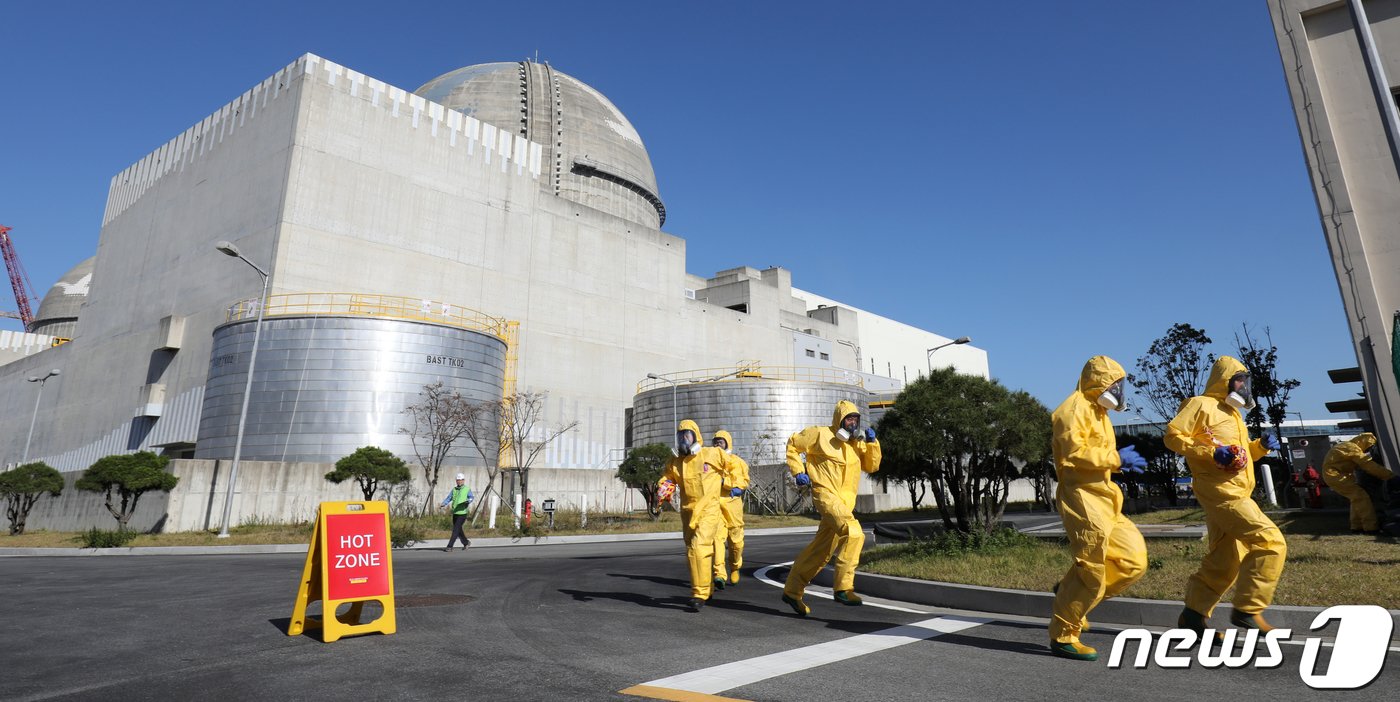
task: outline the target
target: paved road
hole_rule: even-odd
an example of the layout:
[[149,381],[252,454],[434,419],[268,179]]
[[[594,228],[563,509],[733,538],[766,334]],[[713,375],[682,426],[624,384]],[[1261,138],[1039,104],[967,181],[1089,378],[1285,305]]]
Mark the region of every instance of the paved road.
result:
[[[746,700],[1106,699],[1143,700],[1312,698],[1297,672],[1301,646],[1285,647],[1286,663],[1277,669],[1114,670],[1101,663],[1070,663],[1046,655],[1044,622],[1002,617],[993,622],[907,605],[847,607],[811,595],[813,617],[799,620],[780,604],[778,589],[749,577],[697,615],[683,611],[688,592],[680,541],[394,553],[400,633],[344,639],[332,644],[284,634],[303,557],[291,555],[7,559],[0,564],[0,590],[6,597],[0,629],[0,699],[314,699],[359,697],[448,700],[637,700],[619,691],[648,683]],[[791,559],[807,537],[752,537],[746,574]],[[1391,651],[1379,681],[1347,699],[1391,699],[1400,677],[1400,656]],[[1095,630],[1087,640],[1107,653],[1113,634]],[[438,594],[456,602],[429,606],[403,606]],[[674,699],[717,699],[692,694]]]

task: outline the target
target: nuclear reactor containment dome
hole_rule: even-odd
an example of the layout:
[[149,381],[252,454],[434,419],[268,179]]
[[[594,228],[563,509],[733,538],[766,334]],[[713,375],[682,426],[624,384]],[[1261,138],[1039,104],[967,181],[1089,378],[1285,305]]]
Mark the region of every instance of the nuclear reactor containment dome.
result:
[[76,328],[80,310],[87,298],[95,262],[95,256],[79,263],[63,275],[46,294],[43,298],[33,322],[28,327],[28,332],[64,338],[73,338]]
[[636,130],[616,106],[594,88],[545,64],[526,61],[480,64],[458,69],[433,79],[414,92],[420,96],[543,145],[542,187],[560,197],[655,229],[664,224],[666,216],[649,156]]

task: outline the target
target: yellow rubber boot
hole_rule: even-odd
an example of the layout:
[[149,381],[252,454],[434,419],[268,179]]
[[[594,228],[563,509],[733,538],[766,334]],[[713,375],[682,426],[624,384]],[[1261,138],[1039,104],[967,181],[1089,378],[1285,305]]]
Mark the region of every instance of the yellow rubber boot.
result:
[[811,611],[809,607],[799,598],[793,598],[785,594],[782,597],[782,601],[793,609],[796,614],[801,617],[806,617]]
[[1078,641],[1052,642],[1050,646],[1051,653],[1055,656],[1072,660],[1091,661],[1096,661],[1098,657],[1097,650]]
[[1230,621],[1232,625],[1246,629],[1255,629],[1263,633],[1267,633],[1275,629],[1262,617],[1262,613],[1247,614],[1238,610],[1232,610],[1230,617]]

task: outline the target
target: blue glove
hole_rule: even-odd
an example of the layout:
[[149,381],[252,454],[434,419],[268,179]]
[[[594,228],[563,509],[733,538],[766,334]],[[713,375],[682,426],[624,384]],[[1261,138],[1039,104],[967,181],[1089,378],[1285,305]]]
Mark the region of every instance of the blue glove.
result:
[[731,489],[730,494],[731,497],[738,497],[744,494],[744,489],[735,487]]
[[1137,452],[1134,445],[1129,445],[1119,450],[1120,464],[1123,471],[1128,472],[1142,472],[1142,470],[1147,464],[1146,460]]
[[1279,441],[1274,435],[1264,434],[1262,438],[1262,443],[1265,448],[1271,451],[1278,450],[1281,446]]
[[876,441],[876,433],[874,429],[867,427],[865,430],[865,441],[872,442]]
[[1231,465],[1233,458],[1231,453],[1228,448],[1222,446],[1215,449],[1213,456],[1215,462],[1222,466],[1227,466]]
[[798,486],[809,486],[811,483],[810,477],[805,473],[800,473],[795,476],[795,481]]

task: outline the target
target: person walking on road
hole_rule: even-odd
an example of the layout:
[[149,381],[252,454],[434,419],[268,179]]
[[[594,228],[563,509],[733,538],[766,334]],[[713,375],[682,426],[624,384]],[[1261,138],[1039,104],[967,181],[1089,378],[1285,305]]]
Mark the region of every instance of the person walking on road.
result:
[[465,485],[465,474],[460,473],[456,474],[456,485],[442,502],[442,506],[450,509],[453,518],[451,535],[447,545],[443,550],[446,552],[451,551],[453,544],[460,538],[464,552],[470,545],[470,541],[464,533],[464,525],[469,513],[471,503],[473,496],[470,487]]

